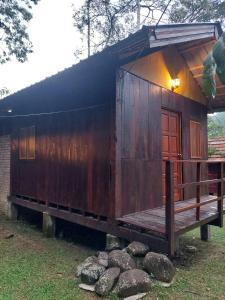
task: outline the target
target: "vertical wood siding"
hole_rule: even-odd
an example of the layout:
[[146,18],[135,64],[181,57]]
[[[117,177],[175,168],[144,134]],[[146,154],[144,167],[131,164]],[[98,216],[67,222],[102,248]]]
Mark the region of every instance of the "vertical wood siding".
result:
[[119,81],[118,83],[119,87],[117,98],[117,114],[121,113],[121,124],[119,128],[117,125],[117,139],[121,140],[120,149],[117,148],[117,153],[121,150],[120,164],[117,165],[117,175],[121,172],[121,181],[117,180],[117,196],[120,200],[117,199],[117,205],[116,214],[117,216],[154,207],[162,204],[161,176],[162,178],[161,165],[161,88],[128,73],[121,71],[118,77]]
[[[45,202],[59,205],[105,216],[111,214],[112,204],[109,200],[110,188],[110,120],[111,116],[110,109],[110,105],[107,104],[93,109],[47,116],[32,117],[25,120],[17,121],[13,135],[12,192],[13,195],[25,195],[39,200]],[[18,138],[19,128],[27,125],[36,127],[36,151],[34,160],[20,160],[18,150]]]
[[[113,102],[115,94],[113,76],[109,85],[109,78],[103,91],[95,92],[93,98],[89,95],[91,100],[83,103],[84,108],[76,111],[50,115],[33,116],[14,119],[12,125],[12,195],[22,195],[32,197],[40,201],[62,206],[69,209],[77,209],[99,215],[112,217],[156,207],[162,204],[162,175],[161,122],[161,109],[163,108],[180,113],[182,126],[182,146],[184,159],[190,159],[190,119],[201,123],[203,140],[201,145],[203,158],[207,158],[207,114],[206,107],[182,96],[178,95],[129,73],[120,71],[117,78],[116,112],[114,116]],[[19,160],[18,144],[19,128],[35,125],[36,132],[36,147],[35,160]],[[197,174],[193,168],[186,168],[183,175],[186,180],[191,180]],[[74,107],[82,107],[82,97],[80,96]],[[186,190],[184,198],[189,198],[192,194]],[[60,109],[58,99],[55,110]],[[87,108],[91,104],[96,106]],[[117,128],[114,133],[114,124]]]
[[[182,145],[183,159],[190,159],[190,119],[201,123],[203,140],[201,141],[202,155],[202,159],[207,159],[207,109],[202,105],[175,93],[169,91],[152,83],[146,81],[130,73],[121,70],[117,78],[117,105],[116,109],[117,113],[120,117],[119,124],[117,120],[117,170],[116,189],[117,193],[116,206],[116,215],[118,216],[159,206],[162,204],[162,169],[161,161],[162,157],[161,136],[161,110],[162,108],[177,112],[181,114]],[[193,167],[185,167],[183,171],[184,180],[189,181],[195,178],[195,166]],[[190,197],[194,194],[189,191],[185,191],[185,199]],[[205,176],[204,169],[202,174]]]

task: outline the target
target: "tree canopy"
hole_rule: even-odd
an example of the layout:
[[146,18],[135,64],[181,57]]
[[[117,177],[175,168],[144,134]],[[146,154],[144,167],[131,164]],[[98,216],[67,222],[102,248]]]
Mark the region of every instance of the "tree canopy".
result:
[[216,43],[214,45],[212,50],[207,57],[204,62],[203,79],[203,86],[205,94],[211,99],[215,98],[216,94],[216,73],[223,85],[224,83],[225,85],[225,33],[223,33]]
[[74,9],[74,25],[78,30],[80,32],[83,44],[76,52],[78,56],[83,53],[88,49],[89,54],[100,50],[124,38],[131,33],[137,30],[138,26],[137,27],[138,14],[140,21],[140,25],[156,24],[165,10],[164,19],[165,23],[179,23],[196,22],[219,21],[224,22],[225,18],[225,0],[200,0],[196,1],[190,0],[108,0],[84,0],[83,5],[78,9]]
[[31,11],[33,5],[37,4],[39,0],[8,0],[4,1],[0,1],[0,41],[1,45],[0,50],[0,63],[4,63],[10,60],[10,58],[14,56],[18,60],[23,63],[27,58],[28,53],[32,52],[32,45],[29,39],[27,31],[27,23],[32,19],[32,15]]
[[219,21],[223,23],[225,18],[225,0],[199,0],[195,1],[191,0],[175,0],[170,7],[169,12],[169,20],[172,22],[179,23],[196,22],[200,22]]
[[[84,0],[84,2],[80,9],[74,9],[74,25],[78,30],[80,32],[83,43],[83,47],[78,49],[79,50],[75,53],[79,55],[89,49],[93,53],[102,49],[124,38],[129,34],[133,32],[137,29],[136,14],[138,7],[138,0]],[[155,15],[156,11],[161,11],[165,5],[165,0],[140,0],[139,4],[143,14],[141,24],[149,23],[149,20],[157,20]]]

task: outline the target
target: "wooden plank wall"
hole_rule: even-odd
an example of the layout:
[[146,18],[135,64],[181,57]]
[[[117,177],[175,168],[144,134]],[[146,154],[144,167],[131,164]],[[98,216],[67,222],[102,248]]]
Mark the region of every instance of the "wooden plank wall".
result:
[[[51,203],[92,213],[98,215],[114,217],[114,210],[116,217],[129,213],[143,210],[162,205],[161,160],[161,107],[178,112],[182,115],[182,133],[183,155],[184,160],[190,158],[189,135],[189,123],[190,119],[201,122],[205,139],[202,142],[203,158],[207,158],[207,121],[206,108],[202,105],[167,90],[129,73],[121,71],[117,77],[116,122],[116,138],[114,134],[114,117],[113,102],[115,98],[114,91],[113,76],[108,77],[104,90],[98,88],[98,92],[92,95],[88,94],[89,100],[85,102],[86,109],[81,109],[83,93],[76,92],[79,101],[74,103],[73,107],[78,107],[77,111],[56,114],[14,118],[12,125],[12,172],[11,185],[12,195],[23,195],[32,197],[41,201]],[[36,125],[36,157],[35,161],[18,160],[18,129],[30,125]],[[195,172],[192,168],[184,171],[184,178],[191,179],[195,176]],[[113,146],[116,140],[116,155]],[[186,193],[184,197],[188,198],[190,194]],[[38,91],[34,90],[35,98]],[[116,196],[114,197],[114,183]],[[95,106],[89,107],[90,103]],[[114,198],[116,203],[114,209]],[[69,108],[73,108],[71,103]]]
[[161,139],[159,138],[161,133],[160,118],[161,106],[159,96],[162,90],[158,86],[149,84],[148,82],[128,73],[121,71],[118,76],[118,84],[119,88],[117,94],[117,114],[121,116],[121,123],[119,127],[117,123],[117,141],[121,144],[117,148],[117,154],[121,156],[116,158],[121,161],[117,164],[117,175],[121,173],[116,180],[116,198],[116,215],[118,216],[134,212],[144,210],[159,205],[162,201],[161,178]]
[[[101,216],[112,217],[114,213],[113,162],[114,153],[113,144],[114,139],[113,130],[114,126],[115,78],[115,71],[111,62],[105,61],[102,65],[82,63],[44,81],[13,95],[5,102],[5,106],[12,108],[14,115],[23,115],[11,117],[12,137],[12,156],[11,195],[22,195],[35,198],[37,200],[62,206],[67,209],[76,209]],[[36,128],[36,160],[19,160],[18,144],[19,128],[34,125]]]
[[[84,110],[56,115],[31,117],[15,122],[14,130],[12,140],[12,194],[29,196],[44,202],[60,205],[66,208],[72,208],[104,216],[112,215],[113,204],[110,200],[110,131],[111,121],[110,104],[105,104],[94,109]],[[36,156],[35,160],[19,160],[18,144],[19,128],[34,125],[35,125],[36,133]]]
[[[183,158],[190,159],[190,140],[189,123],[191,119],[200,122],[202,126],[203,132],[202,148],[203,158],[207,158],[207,109],[202,105],[147,81],[133,74],[121,70],[118,74],[117,79],[117,126],[116,130],[117,136],[116,161],[117,159],[116,174],[116,216],[120,216],[126,214],[156,207],[162,204],[162,199],[161,140],[161,108],[163,108],[180,113],[182,121],[182,136]],[[185,168],[184,175],[185,180],[190,181],[195,178],[194,168]],[[185,198],[189,198],[190,193],[186,191]]]

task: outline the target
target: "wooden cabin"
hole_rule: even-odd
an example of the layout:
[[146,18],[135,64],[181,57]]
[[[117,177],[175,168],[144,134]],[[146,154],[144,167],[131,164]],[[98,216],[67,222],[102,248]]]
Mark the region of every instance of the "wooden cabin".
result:
[[[222,32],[220,23],[200,23],[193,24],[145,26],[139,31],[120,42],[64,71],[31,86],[4,99],[0,104],[0,167],[0,180],[4,179],[4,168],[9,172],[5,180],[4,191],[0,191],[1,203],[6,204],[5,194],[9,194],[9,203],[15,207],[20,206],[48,214],[54,218],[59,218],[131,240],[137,240],[149,243],[153,250],[164,251],[174,256],[178,237],[183,233],[196,227],[204,228],[208,225],[222,226],[223,204],[222,190],[223,186],[223,163],[216,162],[218,175],[216,180],[208,180],[207,112],[225,109],[225,87],[218,81],[219,96],[211,102],[205,97],[202,87],[203,61]],[[208,185],[217,183],[217,192],[215,196],[209,195]]]

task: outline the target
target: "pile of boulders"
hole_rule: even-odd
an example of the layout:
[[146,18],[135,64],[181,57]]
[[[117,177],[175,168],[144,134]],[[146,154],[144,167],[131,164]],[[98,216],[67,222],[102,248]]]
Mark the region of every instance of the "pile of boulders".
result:
[[139,299],[152,289],[151,288],[155,281],[159,281],[168,284],[172,283],[175,273],[175,268],[167,256],[157,253],[151,252],[148,246],[139,242],[133,242],[121,250],[121,242],[116,237],[111,236],[107,238],[108,241],[106,251],[102,252],[98,252],[95,256],[88,257],[84,262],[79,265],[76,270],[76,276],[80,278],[81,280],[80,288],[90,291],[92,291],[101,296],[106,296],[111,292],[116,293],[118,296],[123,298],[135,295],[135,299]]

